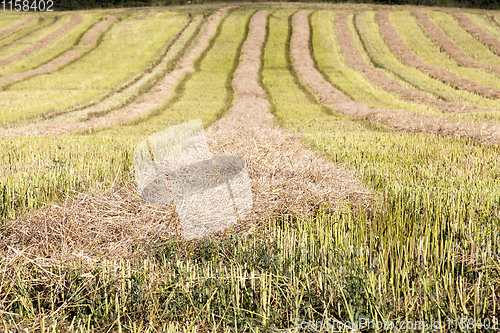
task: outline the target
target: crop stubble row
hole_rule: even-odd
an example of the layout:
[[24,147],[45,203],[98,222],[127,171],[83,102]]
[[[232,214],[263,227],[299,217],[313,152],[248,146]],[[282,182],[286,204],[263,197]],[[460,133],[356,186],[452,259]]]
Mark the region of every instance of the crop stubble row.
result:
[[422,12],[414,11],[413,14],[417,19],[420,24],[426,29],[429,34],[447,53],[451,58],[455,60],[458,64],[462,66],[476,68],[480,68],[488,70],[496,73],[500,73],[500,67],[495,66],[491,66],[479,63],[473,60],[467,55],[447,36],[441,31],[437,25],[430,20],[427,14]]
[[372,109],[363,104],[354,102],[324,79],[314,66],[314,62],[309,51],[308,43],[310,34],[307,15],[308,11],[301,11],[293,16],[294,28],[291,46],[291,53],[294,60],[294,66],[301,79],[320,99],[324,103],[332,106],[337,111],[345,115],[366,119],[385,124],[397,130],[412,132],[426,132],[448,137],[456,137],[461,136],[470,137],[486,143],[500,143],[500,126],[496,124],[449,123],[442,119],[409,113],[404,110],[382,110]]
[[336,15],[334,21],[339,43],[346,60],[349,66],[354,69],[362,72],[373,82],[379,85],[384,89],[389,92],[395,93],[406,100],[435,107],[448,112],[456,112],[460,113],[479,112],[483,111],[476,108],[464,107],[457,104],[431,98],[424,93],[416,89],[412,89],[404,86],[384,73],[382,70],[366,64],[361,57],[354,45],[347,22],[347,18],[350,12],[341,12]]
[[[247,161],[249,172],[253,179],[254,212],[249,218],[257,219],[286,213],[309,214],[311,207],[327,201],[333,204],[345,201],[349,195],[353,203],[365,205],[370,193],[348,172],[323,159],[319,155],[304,148],[298,137],[290,135],[274,124],[266,94],[258,82],[258,73],[261,66],[261,53],[265,38],[267,12],[261,11],[252,17],[250,32],[241,52],[241,60],[235,74],[233,83],[239,97],[225,116],[208,129],[207,133],[212,151],[216,154],[228,154],[240,156]],[[32,214],[23,216],[16,220],[11,236],[2,242],[13,249],[26,250],[28,255],[53,257],[74,256],[85,258],[101,253],[105,256],[128,255],[126,249],[140,241],[146,241],[154,229],[156,235],[172,232],[176,222],[172,206],[139,205],[140,199],[131,189],[123,189],[109,193],[90,193],[63,207],[47,207]],[[208,39],[214,32],[218,22],[224,13],[225,9],[212,16],[211,24],[205,30],[206,35],[188,57],[183,66],[188,66],[207,45]],[[287,165],[283,165],[283,159],[290,161]],[[269,187],[274,189],[273,194],[268,191]]]
[[71,21],[55,31],[46,36],[45,36],[38,40],[31,46],[24,49],[4,59],[0,60],[0,66],[5,66],[11,63],[24,57],[29,54],[34,52],[44,47],[51,41],[67,32],[72,29],[79,24],[83,22],[83,16],[80,14],[73,14],[71,17]]
[[28,16],[21,22],[13,25],[7,28],[0,31],[0,37],[8,34],[14,31],[31,22],[34,18],[33,16]]
[[[0,78],[0,92],[2,89],[2,85],[18,81],[35,75],[46,74],[51,72],[71,62],[83,54],[84,52],[80,50],[70,50],[46,64],[34,69],[23,72],[10,74]],[[95,43],[100,34],[107,29],[112,22],[116,22],[116,18],[108,15],[105,20],[97,23],[87,32],[79,44],[87,46]]]
[[[76,122],[69,122],[49,125],[42,128],[33,130],[30,126],[0,130],[0,136],[4,137],[19,136],[27,137],[48,135],[51,136],[66,133],[77,130],[81,130],[93,128],[109,127],[123,122],[146,114],[153,109],[157,107],[171,95],[176,84],[186,73],[195,71],[192,66],[194,62],[207,46],[210,39],[216,31],[218,24],[229,8],[228,7],[220,10],[209,18],[204,32],[195,45],[178,63],[179,68],[167,74],[164,78],[157,82],[152,89],[152,93],[134,102],[123,110],[118,110],[100,117],[93,117],[89,120]],[[128,87],[129,85],[123,87],[118,92]]]
[[[474,36],[485,44],[489,46],[500,56],[500,41],[491,34],[483,29],[479,26],[470,18],[464,13],[454,12],[450,12],[464,28],[473,34]],[[491,19],[494,20],[494,18]]]
[[386,41],[401,59],[404,62],[408,65],[427,72],[433,77],[458,88],[479,94],[496,98],[500,98],[500,90],[496,89],[497,88],[486,87],[472,80],[461,77],[453,73],[446,69],[423,62],[415,53],[406,46],[389,18],[389,11],[382,10],[377,12],[375,16]]

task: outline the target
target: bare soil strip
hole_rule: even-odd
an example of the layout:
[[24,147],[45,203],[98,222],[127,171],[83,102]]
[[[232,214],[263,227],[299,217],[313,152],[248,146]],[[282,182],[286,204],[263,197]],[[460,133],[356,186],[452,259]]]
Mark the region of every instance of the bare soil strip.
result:
[[33,16],[28,16],[26,19],[21,22],[0,31],[0,36],[2,36],[14,31],[27,24],[31,22],[34,18]]
[[[2,89],[1,85],[21,80],[31,76],[49,73],[69,63],[83,54],[83,51],[77,50],[70,50],[46,64],[34,69],[19,73],[10,74],[0,78],[0,92]],[[116,18],[109,16],[106,20],[98,23],[90,29],[79,44],[80,45],[92,45],[96,41],[98,37],[107,27],[110,23],[116,21]]]
[[334,19],[336,32],[341,49],[345,59],[349,66],[354,69],[363,72],[368,79],[380,86],[385,90],[396,94],[406,100],[435,107],[447,112],[459,113],[482,112],[486,112],[480,109],[461,106],[457,104],[431,98],[427,95],[419,90],[406,87],[388,76],[384,71],[366,64],[357,50],[353,42],[349,27],[347,22],[347,18],[350,13],[346,12],[342,12],[337,14]]
[[301,11],[293,16],[294,29],[291,44],[291,54],[294,61],[294,67],[301,79],[319,98],[324,103],[330,105],[338,112],[349,116],[366,119],[387,125],[397,130],[411,132],[425,132],[447,137],[470,137],[484,143],[500,144],[500,125],[485,123],[480,124],[470,123],[449,123],[445,120],[438,118],[416,114],[403,110],[383,110],[370,108],[363,104],[354,102],[347,96],[327,82],[314,66],[314,62],[310,54],[309,45],[310,31],[307,17],[308,11]]
[[500,99],[500,90],[479,84],[472,80],[461,77],[445,69],[424,62],[411,50],[406,46],[389,18],[388,11],[383,10],[376,13],[376,18],[386,41],[391,48],[395,51],[402,60],[402,61],[408,65],[427,72],[431,76],[455,87],[482,95]]
[[[265,29],[268,12],[259,12],[252,18],[250,32],[242,50],[240,65],[235,73],[234,86],[238,93],[238,99],[226,116],[214,124],[207,132],[212,151],[216,155],[222,154],[235,155],[245,159],[252,182],[252,190],[254,198],[253,212],[244,222],[254,221],[268,217],[287,214],[298,216],[307,215],[321,203],[337,205],[346,200],[359,205],[368,205],[372,194],[353,178],[351,174],[303,147],[299,138],[291,135],[275,125],[265,93],[257,82],[261,64],[260,57],[266,33]],[[12,223],[11,237],[0,241],[0,249],[14,256],[20,250],[26,257],[65,258],[76,257],[87,259],[103,257],[128,256],[130,247],[148,243],[154,236],[164,237],[175,231],[177,222],[173,206],[149,204],[141,200],[132,186],[115,190],[83,194],[70,203],[61,207],[52,205],[33,213],[22,216]],[[248,228],[249,224],[242,223],[239,230]]]
[[490,47],[500,56],[500,41],[491,34],[483,29],[479,26],[470,18],[464,13],[454,12],[447,12],[453,15],[462,26],[471,33],[479,40]]
[[190,72],[194,72],[193,63],[208,45],[211,38],[215,33],[220,20],[225,16],[230,7],[226,7],[218,11],[209,18],[204,32],[197,41],[196,45],[179,61],[177,69],[171,72],[155,84],[151,93],[134,102],[124,109],[111,112],[101,117],[95,117],[83,122],[71,122],[52,125],[33,130],[30,126],[6,129],[0,129],[0,137],[6,137],[21,136],[25,137],[40,136],[52,136],[70,132],[71,131],[113,126],[126,121],[146,114],[159,106],[170,97],[178,81],[186,74]]
[[467,55],[446,35],[442,31],[434,22],[432,22],[426,13],[415,11],[411,13],[416,17],[418,21],[427,31],[432,38],[447,52],[450,57],[456,61],[459,65],[467,67],[478,68],[486,69],[496,73],[500,73],[500,67],[494,66],[489,66],[484,64],[478,63],[472,59]]
[[70,22],[66,24],[57,30],[42,38],[38,40],[31,46],[16,53],[11,56],[0,61],[0,66],[5,66],[16,60],[18,60],[24,57],[29,54],[34,52],[46,46],[50,42],[68,31],[72,29],[77,25],[83,22],[83,16],[79,14],[73,14]]

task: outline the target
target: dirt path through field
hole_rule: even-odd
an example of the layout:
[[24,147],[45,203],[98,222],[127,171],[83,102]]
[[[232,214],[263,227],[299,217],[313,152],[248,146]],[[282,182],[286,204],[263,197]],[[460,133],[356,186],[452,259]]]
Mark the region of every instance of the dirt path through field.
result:
[[453,15],[456,20],[467,30],[471,33],[479,40],[490,47],[500,56],[500,41],[495,37],[491,34],[483,29],[479,26],[469,17],[465,13],[453,12],[446,12],[449,14]]
[[[50,73],[67,64],[82,55],[84,51],[76,50],[70,50],[46,64],[34,69],[18,73],[10,74],[0,78],[0,92],[2,89],[3,84],[15,82],[31,76]],[[96,41],[99,36],[108,26],[112,22],[117,22],[116,18],[108,15],[105,20],[97,23],[87,32],[79,44],[80,45],[92,45]]]
[[460,113],[483,112],[485,111],[475,108],[465,107],[458,104],[435,99],[416,89],[406,87],[388,76],[384,71],[366,64],[357,50],[353,42],[352,36],[347,21],[347,17],[352,13],[346,12],[341,12],[336,15],[334,19],[336,32],[341,49],[345,59],[349,66],[354,69],[363,72],[368,79],[380,86],[385,90],[396,94],[406,100],[435,107],[447,112]]
[[423,62],[415,53],[406,46],[389,18],[389,12],[384,10],[377,12],[375,16],[386,41],[391,48],[396,52],[403,62],[408,65],[425,71],[433,77],[458,88],[479,94],[496,98],[500,98],[500,90],[493,88],[484,86],[473,81],[459,76],[451,72],[446,69]]
[[208,45],[210,40],[215,33],[219,23],[226,13],[231,7],[225,7],[214,14],[209,18],[204,32],[198,39],[196,44],[178,63],[178,68],[168,74],[162,79],[156,83],[152,89],[152,93],[146,95],[142,98],[132,103],[124,109],[113,111],[101,117],[94,117],[89,120],[80,122],[69,122],[51,125],[40,128],[33,127],[37,124],[21,127],[5,129],[0,129],[0,137],[8,137],[21,136],[26,137],[51,135],[52,136],[70,132],[71,131],[113,126],[123,122],[146,114],[157,107],[168,99],[172,94],[177,83],[183,76],[189,72],[194,72],[193,63]]
[[27,24],[31,22],[34,18],[33,16],[28,16],[26,19],[21,22],[0,31],[0,37],[14,31]]
[[[229,110],[227,115],[207,130],[207,136],[214,155],[227,154],[245,159],[252,182],[254,211],[244,221],[261,219],[272,216],[287,214],[307,215],[321,203],[328,203],[322,207],[332,209],[341,202],[349,199],[354,205],[368,206],[372,194],[346,171],[339,168],[303,147],[299,138],[274,125],[274,117],[269,113],[270,106],[265,93],[258,83],[258,72],[261,65],[260,57],[266,33],[266,11],[255,13],[252,19],[250,32],[242,50],[240,63],[236,71],[233,83],[238,95],[234,107]],[[141,200],[132,187],[82,194],[70,203],[60,206],[50,205],[33,213],[22,216],[12,223],[10,238],[0,240],[0,248],[8,255],[16,255],[16,251],[22,250],[24,256],[58,258],[78,257],[84,259],[131,255],[128,251],[132,246],[145,244],[154,237],[165,237],[176,229],[174,206],[149,204]],[[215,19],[208,30],[214,32],[217,20]],[[201,44],[199,50],[205,49]],[[192,61],[197,57],[191,56]]]
[[80,14],[72,14],[71,21],[55,31],[44,37],[36,41],[33,45],[18,52],[7,58],[0,60],[0,66],[5,66],[13,62],[13,61],[21,59],[29,54],[34,52],[44,47],[53,40],[67,32],[72,29],[83,21],[83,16]]
[[415,11],[411,13],[416,17],[418,21],[427,31],[431,37],[441,47],[445,50],[450,57],[456,61],[459,65],[467,67],[487,69],[488,70],[496,73],[500,73],[500,67],[494,66],[490,66],[476,62],[467,55],[433,22],[430,19],[426,13]]
[[347,96],[327,82],[314,66],[314,62],[310,55],[309,44],[310,33],[307,15],[308,11],[301,11],[293,16],[294,28],[291,43],[291,54],[294,61],[294,67],[301,79],[320,99],[324,103],[330,105],[337,111],[345,115],[366,119],[387,125],[397,130],[412,132],[426,132],[448,137],[464,136],[473,138],[485,143],[500,143],[500,125],[493,124],[450,123],[442,119],[412,113],[404,110],[388,110],[372,109],[363,104],[354,102]]

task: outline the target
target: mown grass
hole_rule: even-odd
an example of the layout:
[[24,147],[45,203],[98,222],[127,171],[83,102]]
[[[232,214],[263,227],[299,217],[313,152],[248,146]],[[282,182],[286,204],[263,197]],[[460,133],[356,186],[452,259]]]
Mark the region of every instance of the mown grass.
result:
[[[385,91],[370,80],[361,72],[354,70],[346,63],[345,56],[342,51],[337,38],[335,29],[334,18],[337,13],[336,11],[320,11],[313,13],[310,17],[310,21],[312,29],[312,44],[314,58],[316,62],[318,70],[320,70],[330,83],[350,97],[354,101],[365,104],[371,107],[387,109],[404,109],[427,114],[441,114],[441,111],[416,103],[405,101],[395,94]],[[357,44],[355,32],[352,26],[350,26],[355,44]],[[348,16],[348,21],[352,21],[352,16]]]
[[[134,260],[96,259],[95,264],[63,263],[57,264],[25,260],[21,255],[14,261],[1,259],[0,299],[4,300],[4,326],[16,329],[89,332],[100,331],[138,332],[155,331],[223,332],[236,331],[258,332],[293,328],[296,319],[309,322],[329,318],[354,321],[364,317],[373,320],[423,320],[427,322],[459,318],[494,318],[499,306],[491,301],[499,291],[499,236],[496,230],[500,218],[499,147],[483,145],[467,139],[449,140],[432,135],[395,132],[377,124],[329,113],[317,103],[292,69],[289,51],[292,10],[279,10],[270,15],[261,79],[271,101],[274,113],[282,125],[302,136],[305,142],[331,160],[351,169],[381,195],[371,211],[328,215],[319,208],[315,218],[309,220],[279,219],[261,223],[261,227],[249,236],[234,236],[187,243],[172,239],[152,238],[146,254]],[[84,164],[90,182],[105,187],[112,182],[120,165],[119,181],[126,181],[130,165],[130,149],[154,128],[158,114],[134,126],[123,126],[86,136],[70,135],[55,138],[11,139],[0,141],[12,154],[3,153],[2,160],[27,180],[17,188],[33,190],[45,182],[28,182],[28,177],[38,166],[61,174],[54,174],[54,193],[68,191],[63,181],[84,175]],[[213,79],[209,65],[224,46],[223,37],[234,41],[229,53],[236,58],[251,12],[238,11],[227,18],[211,48],[199,64],[198,70],[184,86],[181,96],[190,96],[198,86],[188,84],[200,74]],[[238,60],[234,59],[220,62],[231,69]],[[212,114],[216,114],[218,107],[206,108]],[[208,125],[212,116],[205,116],[203,124]]]
[[[67,113],[60,117],[66,121],[83,121],[93,116],[102,116],[114,110],[127,107],[131,103],[148,93],[148,90],[159,80],[175,68],[177,62],[181,56],[185,54],[199,36],[202,28],[204,19],[202,15],[198,15],[188,22],[176,40],[173,40],[167,47],[166,53],[162,59],[158,59],[159,63],[157,63],[155,67],[150,70],[146,70],[140,77],[123,87],[124,89],[103,98],[94,104],[77,111]],[[56,118],[56,122],[61,120]]]
[[0,31],[11,27],[21,22],[25,19],[25,15],[19,15],[10,13],[6,12],[8,13],[4,13],[0,19]]
[[0,48],[8,44],[8,43],[17,41],[25,37],[27,37],[55,23],[55,17],[57,16],[50,13],[45,13],[36,16],[34,20],[33,20],[28,24],[17,30],[0,38]]
[[48,74],[36,76],[25,81],[11,85],[8,91],[1,93],[0,111],[3,123],[12,122],[16,120],[49,115],[66,111],[70,108],[77,108],[112,92],[132,79],[150,66],[161,54],[169,43],[177,34],[187,21],[187,16],[167,12],[158,14],[153,18],[146,20],[126,20],[114,25],[98,47],[75,62],[57,71]]
[[204,126],[210,125],[222,116],[230,107],[234,97],[232,85],[233,72],[238,64],[241,48],[248,32],[250,19],[253,11],[235,11],[225,18],[222,25],[220,25],[206,53],[202,54],[200,59],[195,62],[195,72],[186,75],[176,89],[175,95],[163,105],[141,119],[133,120],[128,127],[127,131],[154,131],[192,119],[200,118]]
[[468,14],[466,13],[475,23],[498,39],[500,39],[500,25],[497,24],[491,16],[482,15],[478,14]]
[[432,11],[428,12],[429,18],[458,46],[472,59],[477,62],[487,65],[494,66],[500,66],[500,57],[491,51],[489,47],[485,45],[461,26],[459,22],[455,19],[451,15],[439,12]]
[[[356,15],[354,22],[363,45],[374,66],[384,70],[389,76],[403,84],[420,90],[429,94],[433,97],[442,99],[462,105],[467,106],[476,106],[486,110],[498,109],[497,101],[469,92],[462,90],[457,90],[447,84],[433,78],[417,69],[413,68],[402,63],[387,45],[377,24],[375,18],[375,12],[371,11],[365,11]],[[496,121],[497,117],[495,113],[485,112],[487,113],[461,114],[443,114],[442,117],[446,117],[450,122],[459,121]]]
[[[65,15],[63,16],[59,16],[53,23],[26,36],[15,41],[15,43],[10,43],[0,48],[0,59],[6,58],[28,47],[33,43],[42,38],[55,31],[71,21],[71,15]],[[6,66],[2,66],[2,70],[0,74],[3,75],[11,73],[10,71],[6,70]]]
[[390,19],[394,25],[405,44],[414,52],[419,56],[421,60],[427,63],[447,69],[459,76],[470,79],[485,86],[496,88],[500,88],[499,74],[494,74],[487,70],[465,67],[460,66],[443,51],[441,51],[440,46],[428,36],[423,27],[419,25],[415,17],[409,11],[397,11],[389,14]]
[[[308,99],[299,87],[293,88],[293,73],[286,75],[287,64],[282,62],[282,69],[276,81],[276,57],[272,49],[266,47],[263,81],[273,101],[276,115],[286,127],[299,133],[315,148],[323,152],[335,162],[341,163],[357,171],[367,184],[382,193],[382,200],[372,215],[358,217],[353,228],[335,219],[331,229],[344,234],[354,243],[341,245],[337,249],[344,255],[326,265],[331,271],[340,270],[358,262],[358,268],[350,270],[347,274],[359,282],[358,290],[349,289],[349,297],[337,299],[328,311],[323,307],[309,313],[309,320],[320,319],[325,312],[333,313],[337,308],[339,317],[351,319],[362,314],[376,318],[407,318],[432,320],[465,316],[479,318],[493,315],[497,309],[489,303],[495,292],[488,286],[498,284],[498,236],[495,232],[500,216],[500,188],[498,184],[498,146],[485,146],[465,139],[451,140],[425,134],[411,134],[390,131],[381,126],[342,117],[331,118],[317,107],[306,107]],[[312,272],[305,283],[310,289],[314,282],[318,291],[322,289],[320,270]],[[280,22],[277,34],[271,28],[269,39],[282,36],[285,25]],[[267,70],[267,61],[272,58],[273,67]],[[282,51],[286,46],[286,41],[281,37]],[[469,294],[473,297],[466,300],[462,293]],[[492,279],[486,285],[484,278]]]
[[[68,190],[78,191],[96,186],[100,183],[105,187],[113,182],[119,169],[120,181],[127,181],[131,179],[129,174],[132,152],[136,144],[146,136],[177,122],[181,122],[183,118],[176,118],[184,109],[187,114],[187,103],[193,103],[193,96],[197,96],[198,105],[188,110],[193,113],[185,115],[195,118],[205,111],[204,123],[208,125],[229,108],[232,98],[225,89],[231,82],[230,78],[238,62],[239,57],[238,53],[245,38],[251,12],[237,12],[227,18],[211,48],[199,65],[198,69],[186,83],[177,102],[173,103],[165,108],[157,110],[155,114],[133,125],[118,126],[103,130],[93,135],[66,135],[54,138],[41,137],[37,138],[21,138],[0,140],[0,157],[2,170],[0,184],[4,188],[2,200],[2,217],[42,206],[43,202],[57,201],[65,197]],[[94,147],[101,147],[103,153],[107,148],[114,153],[103,154]],[[207,78],[211,80],[211,85],[201,85]],[[205,93],[200,96],[201,88]]]
[[64,34],[53,40],[41,49],[26,56],[2,68],[1,75],[5,75],[13,73],[23,72],[40,66],[61,55],[65,52],[72,48],[87,31],[102,18],[100,14],[83,14],[83,22],[78,25]]

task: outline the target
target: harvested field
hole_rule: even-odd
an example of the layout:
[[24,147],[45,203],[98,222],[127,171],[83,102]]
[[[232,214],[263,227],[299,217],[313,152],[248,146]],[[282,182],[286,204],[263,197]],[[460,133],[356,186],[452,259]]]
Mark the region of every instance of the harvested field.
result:
[[[0,90],[2,90],[1,86],[6,84],[21,80],[31,76],[49,73],[73,61],[82,55],[84,52],[80,50],[71,50],[38,68],[23,72],[7,75],[0,78]],[[106,30],[110,22],[115,22],[117,18],[111,17],[107,17],[107,19],[98,23],[89,31],[85,35],[79,44],[80,45],[91,45],[96,42],[97,39],[104,30]]]
[[[431,67],[500,90],[500,77],[484,68],[462,66],[448,56],[411,13],[419,8],[412,6],[391,7],[390,22],[403,45],[388,43],[377,15],[387,16],[388,7],[368,4],[296,3],[210,3],[80,11],[84,21],[39,50],[1,69],[1,75],[34,75],[5,83],[0,100],[0,170],[0,325],[5,331],[90,333],[95,332],[234,332],[297,331],[294,326],[335,320],[352,325],[361,314],[366,320],[440,322],[442,332],[455,330],[448,325],[459,317],[476,321],[497,316],[500,290],[499,264],[500,178],[500,116],[496,98],[459,87],[429,72]],[[449,51],[461,49],[459,60],[500,67],[500,58],[439,7],[422,20],[430,28],[429,19],[453,44],[446,44]],[[9,43],[31,43],[69,23],[72,13],[32,13],[35,20],[1,37],[2,55],[10,56],[27,46]],[[155,176],[163,178],[163,153],[174,159],[179,147],[182,161],[166,173],[174,203],[151,203],[170,200],[160,180],[144,188],[144,165],[157,166]],[[490,17],[498,12],[482,10],[468,17],[494,37],[500,34]],[[207,138],[181,146],[187,126],[201,121]],[[26,14],[12,12],[0,17],[0,30],[24,22]],[[426,67],[413,67],[393,47],[409,49]],[[214,233],[191,239],[201,225]],[[224,199],[212,197],[228,182]],[[373,331],[360,323],[357,332]],[[244,191],[235,186],[244,177]],[[221,169],[221,161],[236,162]],[[332,327],[331,331],[342,331],[347,327]],[[212,214],[208,222],[197,219]],[[202,185],[208,172],[213,177]]]
[[41,49],[47,45],[51,41],[67,32],[72,29],[83,21],[83,17],[79,14],[72,14],[71,21],[59,29],[44,37],[35,42],[33,45],[7,58],[0,60],[0,66],[5,66],[11,63],[24,57],[29,54]]
[[243,48],[240,62],[233,81],[238,97],[225,117],[215,123],[207,132],[211,148],[215,155],[235,155],[245,160],[253,183],[254,203],[254,212],[246,218],[250,221],[261,220],[285,214],[306,217],[312,210],[325,202],[331,207],[350,201],[354,206],[367,206],[368,191],[359,183],[354,180],[352,175],[303,147],[299,138],[290,134],[276,126],[270,111],[270,107],[265,91],[258,85],[258,71],[261,66],[260,55],[266,32],[265,27],[267,12],[259,12],[253,16],[250,33]]
[[364,73],[367,77],[387,91],[398,94],[402,98],[413,102],[420,103],[435,107],[447,112],[457,112],[461,113],[478,112],[482,111],[481,109],[464,107],[457,104],[431,98],[426,94],[416,89],[412,89],[405,86],[388,76],[380,69],[367,65],[363,60],[353,44],[348,25],[346,20],[350,13],[344,12],[335,15],[335,25],[338,35],[338,39],[347,62],[353,68]]
[[450,57],[456,61],[459,65],[469,67],[486,69],[496,73],[500,73],[500,67],[487,65],[478,63],[465,54],[453,41],[449,38],[431,21],[426,13],[414,11],[413,14],[417,19],[419,23],[423,26],[434,40],[447,52]]
[[461,136],[470,137],[486,143],[500,143],[500,126],[496,124],[453,124],[441,119],[411,114],[402,110],[374,110],[363,104],[354,102],[324,79],[314,66],[314,62],[309,51],[309,28],[307,16],[308,11],[301,11],[294,16],[294,31],[291,43],[291,53],[294,60],[294,66],[301,79],[320,99],[324,103],[332,106],[336,111],[349,116],[367,119],[387,125],[397,130],[416,132],[424,132],[451,137]]
[[[61,114],[84,109],[121,92],[147,74],[148,70],[155,67],[162,58],[169,50],[170,45],[189,20],[186,14],[176,15],[164,14],[147,20],[128,20],[137,30],[131,35],[120,30],[123,20],[113,25],[96,46],[76,46],[75,50],[89,51],[75,61],[52,72],[27,78],[21,82],[15,82],[8,87],[9,93],[4,94],[7,98],[0,101],[0,108],[4,116],[2,122],[4,126],[11,126],[17,123],[25,123],[31,119],[36,119],[52,117]],[[30,103],[19,103],[20,99],[26,102],[26,98],[31,100],[36,98],[42,107],[35,107]],[[166,24],[166,29],[158,29],[157,24],[162,22]],[[119,103],[118,107],[127,104],[126,100]],[[24,91],[33,91],[27,97]],[[17,106],[13,109],[8,105],[13,103]],[[90,76],[89,71],[98,74]],[[40,123],[35,125],[44,126]]]
[[[142,116],[155,109],[169,98],[177,82],[187,73],[193,72],[193,64],[207,46],[210,39],[214,34],[221,19],[230,8],[229,7],[221,10],[209,18],[204,32],[197,41],[196,45],[178,62],[178,69],[171,72],[153,86],[151,93],[122,110],[118,110],[100,117],[92,117],[86,121],[76,122],[64,122],[60,124],[44,127],[40,129],[24,128],[16,128],[0,131],[0,136],[10,137],[13,136],[29,136],[58,135],[72,131],[113,126],[134,118]],[[68,115],[64,115],[59,118],[65,119]],[[59,119],[53,119],[52,122],[59,122]],[[84,113],[88,110],[82,110]]]
[[500,41],[491,34],[483,29],[479,26],[470,18],[465,13],[455,12],[448,12],[452,15],[458,20],[461,25],[471,33],[478,39],[490,47],[500,56]]
[[[267,12],[261,11],[253,16],[249,35],[242,50],[240,62],[233,82],[239,97],[226,116],[214,124],[206,133],[214,155],[232,155],[245,159],[252,182],[252,191],[254,195],[253,211],[237,228],[247,229],[252,222],[286,215],[306,217],[317,207],[325,203],[330,207],[340,209],[349,202],[356,207],[368,208],[372,194],[347,171],[325,160],[317,154],[304,148],[298,137],[289,134],[275,125],[265,91],[257,84],[261,50],[264,41]],[[77,198],[65,207],[51,207],[34,215],[21,217],[13,223],[17,226],[12,237],[2,245],[35,256],[58,258],[65,256],[85,257],[128,255],[127,251],[130,247],[147,241],[153,233],[163,238],[176,231],[177,224],[172,205],[141,205],[141,200],[133,188],[122,188],[116,191],[90,194]],[[203,38],[199,40],[199,47],[194,48],[188,59],[195,60],[194,54],[202,51],[226,9],[213,16]],[[288,160],[287,165],[283,165],[283,160]],[[66,231],[60,236],[61,229]],[[143,206],[138,212],[137,206]],[[53,237],[47,236],[53,232]]]
[[33,16],[29,16],[21,22],[13,25],[12,26],[7,28],[0,31],[0,37],[8,34],[14,31],[31,22],[34,18]]
[[423,62],[406,46],[391,22],[389,18],[389,12],[382,10],[376,13],[376,17],[386,41],[389,45],[407,65],[423,70],[433,77],[458,88],[491,97],[496,98],[500,98],[500,90],[494,88],[486,87],[471,80],[459,76],[443,68],[437,67]]

